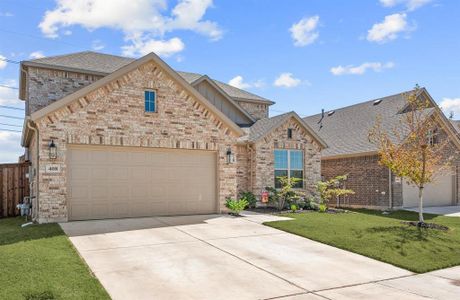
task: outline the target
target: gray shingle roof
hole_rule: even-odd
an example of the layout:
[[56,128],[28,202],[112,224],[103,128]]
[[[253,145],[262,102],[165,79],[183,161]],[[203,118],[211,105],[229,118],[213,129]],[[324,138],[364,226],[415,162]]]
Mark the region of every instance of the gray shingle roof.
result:
[[134,61],[136,59],[94,52],[88,51],[84,52],[81,52],[64,55],[46,57],[30,60],[32,62],[57,67],[63,67],[84,70],[91,72],[104,73],[109,74]]
[[[321,118],[321,114],[314,115],[304,118],[307,124],[330,146],[322,152],[323,157],[356,154],[376,151],[378,147],[369,141],[368,134],[375,124],[377,117],[381,117],[381,126],[390,133],[395,127],[400,126],[403,115],[398,112],[406,105],[406,96],[411,91],[376,99],[335,110],[333,114],[329,115],[332,111],[326,112],[322,122],[319,122]],[[428,108],[425,113],[430,114],[435,108]],[[378,105],[373,104],[378,100],[382,100]]]
[[248,135],[245,140],[252,142],[257,140],[264,136],[273,129],[279,126],[284,122],[292,115],[292,111],[284,114],[279,115],[269,118],[260,119],[249,128],[248,129]]
[[450,122],[459,134],[460,132],[460,120],[453,120],[451,119],[449,120]]
[[260,119],[249,128],[241,128],[248,134],[242,137],[241,137],[239,141],[243,141],[254,142],[260,139],[265,136],[270,132],[281,125],[289,119],[294,118],[298,120],[310,134],[314,139],[316,139],[323,148],[327,147],[327,143],[305,122],[293,111],[286,113],[269,118]]
[[[134,61],[134,58],[124,57],[88,51],[71,54],[47,57],[25,61],[26,64],[30,62],[49,66],[59,68],[61,67],[94,73],[109,74]],[[212,79],[216,84],[226,92],[229,96],[238,100],[248,100],[268,102],[272,103],[270,100],[237,88],[216,80]],[[189,84],[201,77],[201,74],[195,73],[177,71]]]

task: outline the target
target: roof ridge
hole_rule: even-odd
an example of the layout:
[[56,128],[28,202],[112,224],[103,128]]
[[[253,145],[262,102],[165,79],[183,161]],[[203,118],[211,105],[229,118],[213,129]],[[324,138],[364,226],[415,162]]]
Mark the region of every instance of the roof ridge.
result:
[[[393,94],[381,97],[373,98],[373,99],[357,103],[346,106],[341,107],[333,109],[327,110],[324,111],[326,112],[335,111],[335,112],[346,109],[361,105],[368,103],[374,102],[374,101],[382,99],[384,102],[385,100],[385,98],[389,98],[402,95],[410,92],[415,91],[415,89],[411,89],[406,91]],[[321,115],[321,113],[317,113],[317,114],[307,116],[302,119],[305,119],[310,118],[316,116]],[[419,89],[423,89],[425,88],[421,88]]]
[[91,52],[92,51],[87,50],[83,51],[80,51],[69,54],[64,54],[48,56],[33,59],[25,60],[23,61],[28,61],[32,62],[39,61],[45,59],[55,58],[64,57],[66,56],[79,54]]

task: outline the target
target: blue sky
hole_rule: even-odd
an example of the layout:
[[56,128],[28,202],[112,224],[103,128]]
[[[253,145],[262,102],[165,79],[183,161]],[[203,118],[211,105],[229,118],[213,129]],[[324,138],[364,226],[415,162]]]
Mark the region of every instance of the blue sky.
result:
[[[93,50],[119,55],[140,56],[153,50],[176,70],[199,72],[219,80],[236,85],[277,102],[272,108],[271,115],[293,110],[302,115],[318,114],[322,108],[327,110],[411,89],[417,83],[426,88],[446,112],[454,111],[456,118],[460,118],[460,5],[460,0],[368,0],[364,1],[288,0],[283,1],[267,0],[180,0],[176,1],[156,0],[40,0],[0,0],[0,105],[22,108],[24,104],[17,100],[17,90],[2,86],[18,87],[18,66],[15,62],[35,57],[56,55],[86,50]],[[23,120],[0,117],[0,133],[0,162],[15,161],[22,151],[19,145],[20,133],[3,129],[19,130]],[[23,111],[0,107],[0,115],[23,117]]]

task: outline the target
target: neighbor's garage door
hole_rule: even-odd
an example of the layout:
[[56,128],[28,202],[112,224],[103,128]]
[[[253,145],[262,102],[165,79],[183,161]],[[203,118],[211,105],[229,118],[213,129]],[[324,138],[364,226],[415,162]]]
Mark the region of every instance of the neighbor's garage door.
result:
[[186,151],[171,149],[151,149],[127,147],[109,147],[105,146],[83,147],[69,147],[68,154],[68,196],[69,220],[114,218],[205,213],[211,213],[216,212],[216,152],[190,150]]
[[[452,205],[453,201],[454,180],[452,174],[447,173],[438,177],[435,182],[429,184],[424,188],[423,197],[423,202],[424,206],[433,206]],[[417,207],[419,203],[418,196],[418,188],[408,184],[404,180],[403,189],[403,207]]]

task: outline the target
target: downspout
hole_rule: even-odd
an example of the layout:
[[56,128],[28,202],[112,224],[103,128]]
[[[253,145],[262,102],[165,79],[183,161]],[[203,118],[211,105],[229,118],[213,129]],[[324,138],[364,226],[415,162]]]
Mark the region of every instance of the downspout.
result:
[[392,173],[390,169],[388,169],[389,171],[389,208],[392,209],[393,207],[393,203],[392,186]]
[[39,209],[39,157],[40,159],[39,152],[39,132],[36,127],[33,127],[29,124],[32,122],[28,121],[27,123],[27,127],[35,133],[34,136],[36,136],[36,183],[36,190],[35,188],[36,193],[35,197],[36,199],[37,213],[37,217],[38,219]]

